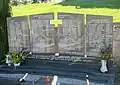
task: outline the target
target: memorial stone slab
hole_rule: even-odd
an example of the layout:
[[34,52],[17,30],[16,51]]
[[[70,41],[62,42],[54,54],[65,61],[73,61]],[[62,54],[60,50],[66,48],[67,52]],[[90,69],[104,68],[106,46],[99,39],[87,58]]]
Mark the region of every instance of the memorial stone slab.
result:
[[29,29],[28,20],[28,16],[21,16],[17,17],[13,17],[7,18],[7,24],[8,30],[8,34],[9,48],[10,52],[12,50],[16,50],[16,48],[24,48],[22,47],[27,48],[29,48]]
[[58,15],[58,19],[61,20],[62,20],[62,24],[59,25],[57,30],[58,40],[59,52],[61,53],[65,53],[80,54],[84,54],[85,48],[84,50],[85,46],[84,48],[85,43],[84,45],[85,40],[84,35],[85,34],[84,30],[85,32],[84,27],[84,16],[83,14],[71,13],[63,13],[59,12]]
[[40,14],[30,15],[30,40],[31,46],[30,44],[31,48],[31,51],[35,53],[43,53],[50,52],[54,52],[54,25],[50,24],[50,20],[53,20],[54,18],[54,13],[42,13],[44,14]]
[[101,48],[108,47],[108,46],[112,47],[112,39],[113,35],[112,37],[113,29],[113,17],[111,16],[93,15],[86,15],[86,35],[87,33],[86,37],[87,36],[86,38],[87,42],[86,40],[87,45],[86,43],[87,50],[87,54],[91,56],[98,56],[99,53]]

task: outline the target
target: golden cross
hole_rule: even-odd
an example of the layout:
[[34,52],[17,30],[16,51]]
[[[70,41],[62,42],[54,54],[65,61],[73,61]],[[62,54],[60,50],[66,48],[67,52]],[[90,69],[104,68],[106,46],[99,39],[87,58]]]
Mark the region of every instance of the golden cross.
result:
[[58,20],[57,15],[58,17],[57,12],[54,12],[54,20],[50,20],[50,24],[54,24],[56,28],[57,27],[58,27],[59,24],[62,24],[62,20]]

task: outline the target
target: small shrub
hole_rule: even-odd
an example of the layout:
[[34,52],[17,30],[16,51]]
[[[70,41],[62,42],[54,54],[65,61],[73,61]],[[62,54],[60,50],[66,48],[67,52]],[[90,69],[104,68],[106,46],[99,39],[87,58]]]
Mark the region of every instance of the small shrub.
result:
[[22,3],[22,4],[27,5],[28,3],[28,1],[24,0]]
[[19,3],[17,0],[13,0],[11,3],[12,6],[16,6],[20,4]]
[[17,51],[13,51],[11,54],[11,59],[13,62],[14,63],[18,63],[22,62],[22,61],[24,57],[25,56],[21,53]]
[[108,60],[112,58],[113,57],[112,52],[112,48],[108,47],[106,48],[102,48],[100,52],[101,59],[104,60]]

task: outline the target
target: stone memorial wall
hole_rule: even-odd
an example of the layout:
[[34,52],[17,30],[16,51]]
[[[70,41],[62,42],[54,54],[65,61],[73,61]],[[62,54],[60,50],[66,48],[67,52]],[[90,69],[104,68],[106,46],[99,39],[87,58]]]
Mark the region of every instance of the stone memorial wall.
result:
[[[113,30],[113,19],[111,16],[90,15],[86,15],[86,25],[84,25],[84,14],[72,13],[66,13],[58,12],[57,15],[57,19],[62,21],[62,23],[58,25],[58,27],[57,28],[55,24],[51,24],[50,22],[51,20],[55,20],[54,13],[50,12],[52,13],[47,13],[30,15],[29,18],[26,16],[14,17],[8,18],[7,22],[8,26],[8,32],[9,46],[10,50],[15,49],[13,48],[24,47],[28,48],[34,53],[54,53],[56,52],[75,55],[82,55],[86,54],[89,56],[98,56],[99,52],[101,48],[110,46],[112,49],[112,45],[114,48],[119,45],[117,44],[113,45],[113,33],[114,35],[114,43],[118,43],[119,42],[119,38],[116,38],[120,35],[119,34],[118,30],[119,26]],[[118,52],[116,51],[118,50],[114,49],[114,53]],[[119,23],[115,24],[114,25],[119,25],[117,24]]]

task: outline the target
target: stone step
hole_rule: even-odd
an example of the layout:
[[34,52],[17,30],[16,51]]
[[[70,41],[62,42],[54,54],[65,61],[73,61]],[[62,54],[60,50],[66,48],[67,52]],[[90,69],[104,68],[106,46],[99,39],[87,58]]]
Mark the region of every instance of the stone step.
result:
[[[1,70],[0,68],[0,72],[13,73],[24,73],[28,72],[30,74],[44,75],[46,75],[47,77],[47,75],[51,76],[58,75],[62,77],[74,78],[79,79],[85,80],[85,73],[82,73],[78,72],[80,73],[68,72],[62,72],[50,70],[43,70],[29,69],[23,69],[25,70],[21,69],[15,69],[17,70],[13,69],[15,70],[7,69],[3,69]],[[108,80],[109,77],[102,75],[104,76],[100,75],[102,76],[93,74],[87,74],[89,75],[89,79],[92,81],[98,82],[102,81],[103,82],[109,81]]]
[[[27,69],[29,71],[34,69],[36,72],[43,71],[43,72],[46,71],[46,72],[53,71],[61,72],[72,73],[70,72],[75,73],[84,73],[93,75],[98,76],[103,76],[103,74],[105,78],[105,76],[109,77],[113,76],[114,77],[115,76],[114,73],[109,74],[111,73],[110,72],[105,74],[101,73],[100,74],[99,68],[97,71],[93,69],[85,68],[87,69],[82,68],[76,69],[76,70],[71,68],[71,69],[62,68],[50,67],[46,68],[44,67],[40,68],[42,67],[26,67],[20,66],[22,67],[17,67],[16,71],[17,70],[22,70],[23,71]],[[14,70],[15,71],[14,67],[9,67],[11,68],[5,67],[7,68],[3,67],[5,68],[0,68],[0,70],[6,70],[4,69],[10,70]]]
[[[26,69],[30,69],[43,70],[52,70],[61,71],[70,72],[74,72],[78,73],[76,72],[80,73],[78,72],[87,73],[95,73],[99,75],[103,75],[100,71],[100,69],[99,71],[100,67],[94,68],[89,67],[84,65],[82,65],[84,66],[80,65],[76,67],[74,64],[73,66],[65,65],[64,64],[59,66],[59,63],[58,65],[54,64],[55,65],[47,64],[42,64],[44,65],[38,64],[40,65],[32,66],[28,66],[24,65],[24,66],[17,67],[17,69],[24,69],[22,70]],[[115,69],[116,68],[111,68],[113,69],[109,69],[109,71],[110,72],[105,74],[107,77],[108,75],[109,74],[109,76],[115,76],[113,72]],[[5,69],[14,69],[14,66],[8,67],[9,66],[4,66],[0,68]]]
[[[55,65],[62,66],[60,65],[66,66],[71,66],[72,68],[72,65],[75,69],[75,67],[78,68],[81,66],[79,65],[86,66],[93,68],[96,68],[100,66],[100,61],[90,62],[82,62],[78,61],[74,62],[68,61],[54,60],[38,60],[40,59],[36,60],[38,59],[31,60],[30,59],[26,60],[26,63],[24,64],[28,65],[32,65],[30,66],[37,65],[42,65],[46,64],[51,65]],[[108,63],[108,67],[112,68],[113,64],[112,66],[112,61],[109,61]],[[63,64],[64,64],[65,65],[63,65]]]

